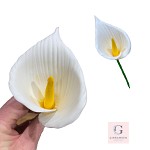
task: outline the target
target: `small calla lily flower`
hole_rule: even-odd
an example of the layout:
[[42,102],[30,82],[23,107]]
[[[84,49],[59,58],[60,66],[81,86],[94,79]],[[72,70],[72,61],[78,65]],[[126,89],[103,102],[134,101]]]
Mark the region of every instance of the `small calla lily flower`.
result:
[[12,68],[10,72],[9,86],[12,93],[16,99],[18,101],[34,112],[39,112],[39,120],[43,125],[47,127],[60,128],[65,126],[71,123],[77,119],[82,111],[86,103],[86,88],[82,71],[78,62],[68,47],[66,47],[60,38],[59,33],[58,27],[53,34],[42,40],[32,47],[19,58]]
[[95,46],[100,55],[101,55],[106,58],[109,59],[113,60],[117,60],[117,62],[121,70],[129,88],[130,88],[130,85],[125,74],[121,65],[119,61],[119,59],[121,59],[127,56],[129,53],[131,49],[131,43],[129,38],[127,34],[122,30],[121,29],[106,23],[100,20],[96,17],[95,18]]

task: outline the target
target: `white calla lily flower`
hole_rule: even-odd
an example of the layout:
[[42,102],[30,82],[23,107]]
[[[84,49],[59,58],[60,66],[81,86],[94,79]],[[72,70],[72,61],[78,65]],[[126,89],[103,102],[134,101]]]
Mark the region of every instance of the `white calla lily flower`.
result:
[[96,48],[100,54],[104,57],[108,59],[120,59],[126,57],[129,53],[131,49],[131,43],[129,38],[127,34],[122,30],[121,29],[106,23],[100,20],[96,17],[95,18],[95,44]]
[[95,46],[100,55],[101,55],[106,58],[109,59],[113,60],[117,60],[117,62],[127,83],[127,84],[130,89],[130,85],[127,78],[119,61],[119,59],[121,59],[127,56],[129,53],[131,49],[131,43],[129,38],[127,34],[121,29],[106,23],[100,20],[96,17],[95,18]]
[[73,54],[69,48],[65,46],[60,38],[59,33],[58,27],[53,34],[42,40],[32,47],[19,58],[12,68],[10,72],[9,86],[12,93],[16,99],[18,101],[34,112],[39,112],[39,120],[43,125],[47,127],[60,128],[65,126],[71,123],[77,119],[82,111],[86,103],[86,88],[82,71],[78,62]]

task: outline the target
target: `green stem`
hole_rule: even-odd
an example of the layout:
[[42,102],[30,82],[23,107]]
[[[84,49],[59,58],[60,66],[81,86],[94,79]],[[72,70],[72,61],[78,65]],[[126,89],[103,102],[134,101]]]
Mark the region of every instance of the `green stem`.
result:
[[119,68],[120,68],[123,75],[129,88],[130,88],[130,85],[125,73],[121,65],[121,64],[117,58],[117,62],[119,66]]

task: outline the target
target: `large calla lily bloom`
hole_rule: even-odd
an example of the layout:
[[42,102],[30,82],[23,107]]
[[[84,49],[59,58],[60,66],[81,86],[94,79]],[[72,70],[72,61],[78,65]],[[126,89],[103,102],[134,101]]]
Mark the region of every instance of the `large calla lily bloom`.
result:
[[130,88],[130,86],[126,76],[121,65],[119,61],[119,59],[121,59],[127,56],[129,53],[131,49],[131,43],[129,38],[127,34],[121,29],[106,23],[100,20],[96,17],[95,18],[95,44],[96,48],[99,53],[100,54],[104,57],[108,59],[115,60],[117,60],[117,62],[123,74],[129,88]]
[[86,103],[86,89],[83,75],[82,71],[78,62],[68,47],[66,47],[60,38],[59,33],[58,27],[53,34],[42,40],[32,47],[25,53],[21,56],[11,69],[10,74],[9,86],[12,93],[16,99],[18,101],[34,112],[39,112],[39,120],[44,126],[49,127],[58,128],[63,127],[71,123],[77,119],[82,111]]

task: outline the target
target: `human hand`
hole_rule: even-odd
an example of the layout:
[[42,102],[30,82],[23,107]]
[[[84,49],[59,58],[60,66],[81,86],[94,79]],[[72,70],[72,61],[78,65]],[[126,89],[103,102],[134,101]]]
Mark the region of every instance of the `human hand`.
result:
[[[3,105],[1,109],[0,107],[0,150],[36,150],[39,138],[40,138],[41,134],[43,131],[44,127],[38,120],[38,118],[35,119],[27,123],[25,129],[17,128],[19,129],[15,128],[17,127],[16,123],[18,119],[22,117],[26,114],[27,114],[29,110],[24,106],[15,100],[13,96],[12,98]],[[24,131],[20,134],[18,132],[16,132],[20,130]],[[15,130],[17,129],[17,131]]]

